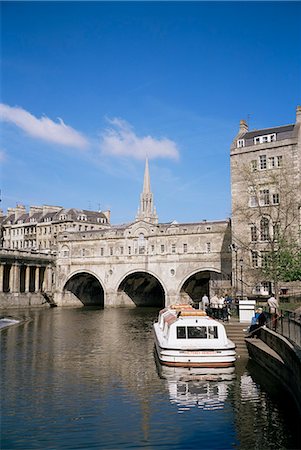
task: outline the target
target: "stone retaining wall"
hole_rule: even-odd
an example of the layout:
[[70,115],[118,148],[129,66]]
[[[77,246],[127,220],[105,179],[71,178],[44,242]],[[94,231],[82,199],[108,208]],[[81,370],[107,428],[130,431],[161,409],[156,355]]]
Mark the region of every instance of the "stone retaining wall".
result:
[[45,299],[41,293],[0,293],[0,303],[1,309],[11,308],[34,307],[43,307],[48,305]]
[[297,406],[301,415],[301,349],[295,346],[287,339],[279,334],[267,328],[264,327],[259,330],[259,339],[267,345],[263,347],[258,344],[258,339],[247,339],[247,346],[251,357],[255,361],[269,371],[280,380],[291,393],[297,404]]

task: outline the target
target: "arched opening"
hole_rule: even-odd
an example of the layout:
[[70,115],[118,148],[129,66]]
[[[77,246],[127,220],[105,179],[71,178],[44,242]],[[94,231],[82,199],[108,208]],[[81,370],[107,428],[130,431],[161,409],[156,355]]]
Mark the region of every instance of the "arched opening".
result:
[[192,302],[197,304],[205,293],[209,298],[215,294],[223,295],[231,291],[231,281],[228,275],[208,270],[198,272],[192,275],[184,282],[180,292],[181,297],[182,301],[188,302],[186,301]]
[[70,294],[75,296],[83,305],[88,306],[104,306],[104,291],[101,285],[97,279],[92,275],[88,273],[78,273],[71,277],[67,282],[64,288],[64,293],[68,292]]
[[153,307],[164,307],[165,303],[165,295],[164,290],[160,282],[152,275],[148,273],[142,272],[137,272],[127,276],[121,283],[118,289],[119,295],[127,296],[136,306]]

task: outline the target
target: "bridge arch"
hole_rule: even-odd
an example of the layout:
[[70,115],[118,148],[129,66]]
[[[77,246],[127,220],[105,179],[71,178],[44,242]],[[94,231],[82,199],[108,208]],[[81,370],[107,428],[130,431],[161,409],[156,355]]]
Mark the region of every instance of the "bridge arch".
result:
[[127,297],[131,302],[137,306],[156,307],[164,307],[166,299],[166,290],[162,282],[157,275],[142,269],[136,269],[125,274],[119,281],[117,285],[117,289],[118,294]]
[[197,303],[202,297],[205,293],[209,297],[215,293],[219,295],[225,294],[226,291],[230,291],[231,287],[230,275],[221,272],[216,269],[203,267],[195,270],[186,275],[186,277],[182,280],[178,290],[180,298],[187,301],[191,301]]
[[86,270],[79,270],[69,275],[64,285],[63,290],[63,295],[68,296],[80,301],[84,306],[97,306],[104,307],[104,302],[105,292],[102,284],[97,275],[90,271]]

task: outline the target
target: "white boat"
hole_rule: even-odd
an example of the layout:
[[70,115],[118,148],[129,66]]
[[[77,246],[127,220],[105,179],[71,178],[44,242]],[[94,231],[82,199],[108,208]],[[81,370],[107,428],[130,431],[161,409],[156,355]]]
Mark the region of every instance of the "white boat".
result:
[[160,363],[167,366],[188,367],[224,368],[233,366],[236,358],[235,345],[227,336],[224,325],[208,316],[204,312],[193,308],[189,305],[173,305],[160,311],[158,321],[153,324],[155,339],[155,343],[156,349]]

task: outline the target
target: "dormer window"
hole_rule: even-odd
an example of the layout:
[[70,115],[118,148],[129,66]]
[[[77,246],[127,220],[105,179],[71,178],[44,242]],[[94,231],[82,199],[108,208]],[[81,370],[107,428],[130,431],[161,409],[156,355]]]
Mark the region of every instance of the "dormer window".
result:
[[245,146],[245,140],[243,139],[238,139],[237,142],[237,148],[241,148]]
[[254,137],[254,144],[256,145],[264,143],[268,143],[276,141],[276,133],[274,133],[272,134],[266,135]]

